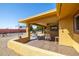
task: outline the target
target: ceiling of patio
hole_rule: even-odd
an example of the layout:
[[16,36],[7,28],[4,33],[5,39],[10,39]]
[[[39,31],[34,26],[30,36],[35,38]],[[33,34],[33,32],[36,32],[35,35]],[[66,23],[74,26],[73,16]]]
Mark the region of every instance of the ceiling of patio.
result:
[[53,23],[51,24],[59,22],[58,21],[58,17],[55,15],[53,16],[41,19],[37,21],[33,21],[29,23],[34,23],[46,26],[48,23]]

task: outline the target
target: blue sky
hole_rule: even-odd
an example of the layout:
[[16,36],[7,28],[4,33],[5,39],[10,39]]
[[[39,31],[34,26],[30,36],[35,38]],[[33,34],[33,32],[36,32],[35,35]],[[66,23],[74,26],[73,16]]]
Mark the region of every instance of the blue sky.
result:
[[18,26],[19,23],[18,22],[19,19],[23,19],[34,15],[38,14],[42,12],[49,11],[47,10],[53,9],[57,6],[56,5],[52,3],[34,3],[36,4],[32,3],[27,3],[23,4],[23,3],[14,4],[10,4],[6,3],[7,4],[1,4],[0,2],[0,28],[7,28],[11,27],[9,28]]

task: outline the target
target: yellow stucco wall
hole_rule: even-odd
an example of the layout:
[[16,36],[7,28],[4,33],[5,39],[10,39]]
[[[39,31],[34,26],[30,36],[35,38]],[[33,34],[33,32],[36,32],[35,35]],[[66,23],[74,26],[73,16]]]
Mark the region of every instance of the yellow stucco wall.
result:
[[79,52],[79,34],[75,33],[74,30],[73,16],[74,15],[69,15],[66,17],[62,18],[59,22],[59,43],[60,45],[64,45],[68,46],[73,47]]
[[8,49],[9,48],[16,52],[17,53],[23,56],[66,56],[58,53],[45,50],[35,47],[31,46],[27,44],[23,44],[15,41],[14,40],[10,40],[8,43],[7,47],[8,45]]
[[[74,39],[78,44],[79,42],[79,33],[74,32],[73,35]],[[76,11],[74,12],[75,16],[77,14],[79,14],[79,8],[77,7]],[[79,7],[79,4],[78,5]],[[73,19],[72,18],[72,20],[73,20]]]
[[68,16],[70,17],[63,18],[63,20],[60,20],[59,23],[59,44],[70,46],[74,45],[72,44],[73,34],[73,24],[72,17]]

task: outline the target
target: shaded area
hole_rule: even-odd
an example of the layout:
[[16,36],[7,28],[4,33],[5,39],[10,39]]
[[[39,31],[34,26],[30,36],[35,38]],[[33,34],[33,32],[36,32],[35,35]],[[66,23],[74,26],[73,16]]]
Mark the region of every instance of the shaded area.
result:
[[66,46],[60,45],[59,46],[57,42],[56,42],[44,40],[34,40],[29,42],[26,44],[30,44],[29,45],[37,47],[43,49],[55,52],[66,55],[71,56],[78,56],[79,54],[74,48]]
[[24,38],[22,38],[18,37],[20,38],[14,41],[16,41],[24,44],[30,41],[29,39],[28,41],[28,37]]

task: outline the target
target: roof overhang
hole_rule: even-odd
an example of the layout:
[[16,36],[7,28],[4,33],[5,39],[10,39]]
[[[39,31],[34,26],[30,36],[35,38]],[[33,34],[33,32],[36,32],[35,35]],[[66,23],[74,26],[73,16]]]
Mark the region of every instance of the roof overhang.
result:
[[50,11],[39,14],[25,19],[19,20],[20,23],[32,23],[30,22],[41,20],[45,18],[52,17],[55,15],[56,15],[56,9],[52,10],[50,10]]
[[71,15],[75,14],[74,13],[77,9],[79,5],[78,3],[57,3],[56,6],[57,11],[57,15],[61,18]]

